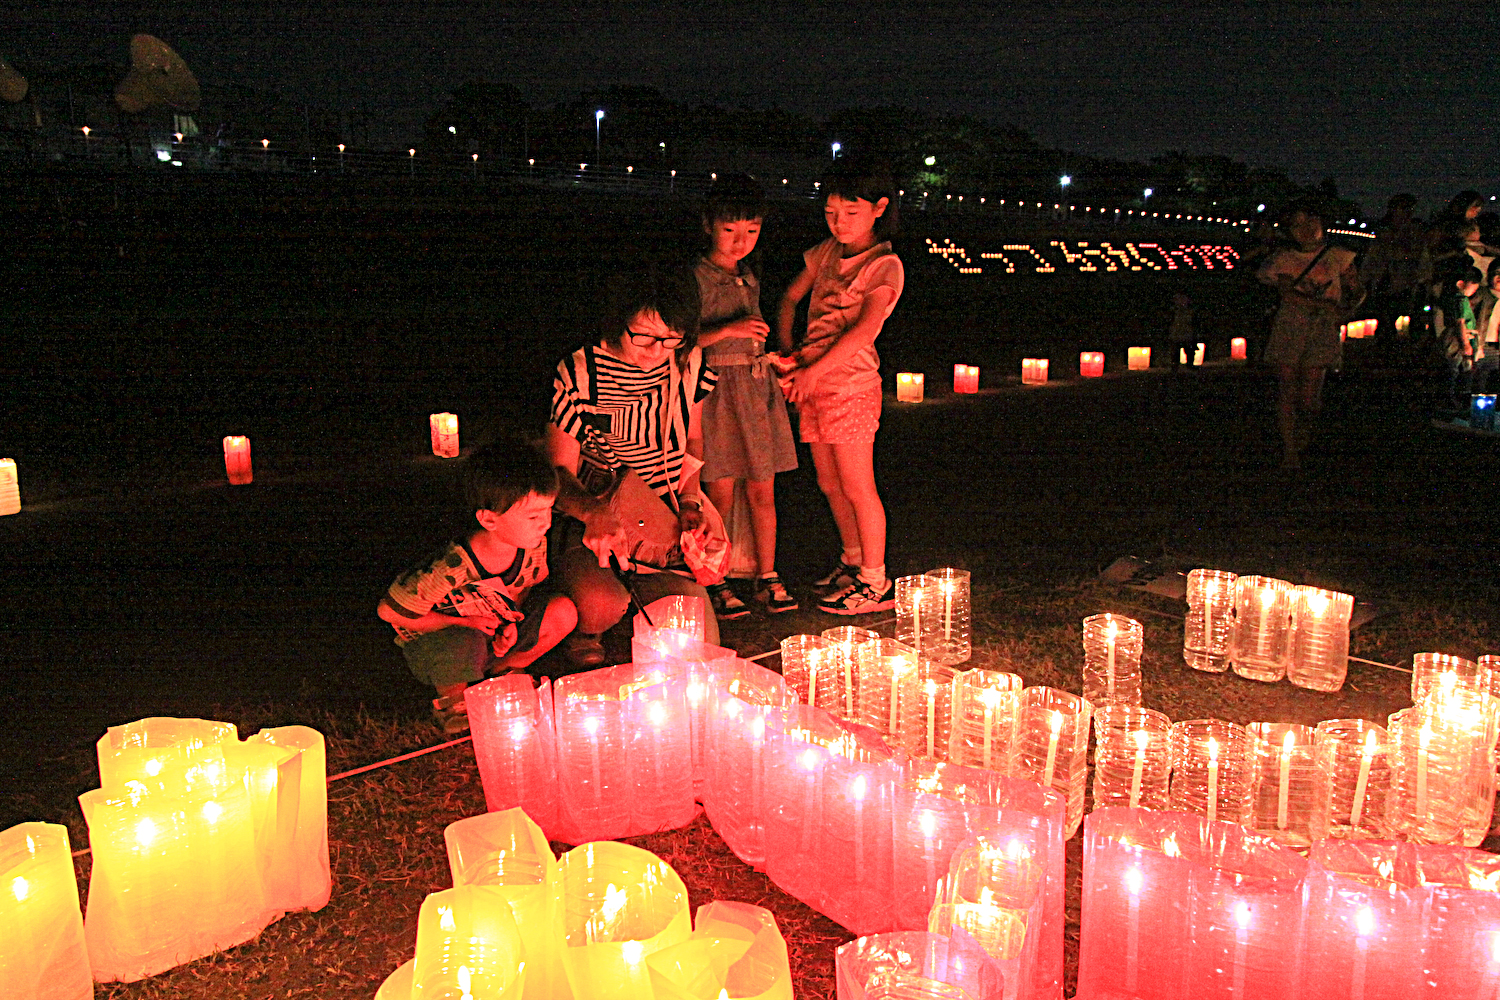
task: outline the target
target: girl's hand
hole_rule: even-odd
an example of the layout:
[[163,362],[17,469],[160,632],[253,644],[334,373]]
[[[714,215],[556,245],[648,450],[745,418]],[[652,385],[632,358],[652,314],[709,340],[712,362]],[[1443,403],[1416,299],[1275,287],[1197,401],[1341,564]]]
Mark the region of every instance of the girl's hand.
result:
[[723,328],[727,336],[753,339],[763,343],[769,333],[769,326],[762,318],[754,316],[747,316],[727,325]]
[[795,370],[781,381],[782,387],[788,401],[796,403],[806,400],[813,395],[822,375],[813,367],[803,367]]

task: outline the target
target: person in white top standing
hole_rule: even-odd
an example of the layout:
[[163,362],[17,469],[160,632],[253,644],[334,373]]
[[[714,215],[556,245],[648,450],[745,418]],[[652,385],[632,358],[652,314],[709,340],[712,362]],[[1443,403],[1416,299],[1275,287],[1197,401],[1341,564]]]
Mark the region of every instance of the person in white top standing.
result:
[[1308,204],[1294,204],[1284,216],[1283,227],[1297,246],[1278,250],[1267,259],[1257,274],[1259,280],[1278,289],[1281,299],[1264,355],[1266,363],[1274,366],[1279,377],[1278,425],[1284,448],[1283,469],[1297,469],[1321,406],[1321,394],[1327,370],[1340,364],[1343,352],[1338,330],[1344,314],[1364,297],[1352,252],[1327,244],[1321,215]]

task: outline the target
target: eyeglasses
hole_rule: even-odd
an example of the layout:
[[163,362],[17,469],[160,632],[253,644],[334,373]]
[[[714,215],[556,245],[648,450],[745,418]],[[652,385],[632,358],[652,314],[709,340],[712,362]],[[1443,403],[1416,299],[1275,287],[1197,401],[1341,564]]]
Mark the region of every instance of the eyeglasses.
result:
[[635,346],[642,347],[648,347],[658,345],[670,350],[674,350],[682,346],[684,339],[681,335],[673,335],[665,337],[657,337],[650,334],[642,333],[627,329],[630,342]]

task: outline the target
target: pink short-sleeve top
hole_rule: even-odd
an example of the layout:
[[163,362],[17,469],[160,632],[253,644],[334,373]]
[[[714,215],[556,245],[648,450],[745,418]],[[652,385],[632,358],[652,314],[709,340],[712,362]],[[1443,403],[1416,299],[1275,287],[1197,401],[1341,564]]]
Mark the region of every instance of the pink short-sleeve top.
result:
[[[842,257],[842,244],[831,238],[803,253],[807,268],[814,278],[809,305],[807,336],[797,355],[804,366],[816,361],[856,322],[867,296],[877,287],[890,287],[896,294],[881,320],[888,318],[904,287],[904,267],[888,241],[879,243],[858,255]],[[879,357],[872,343],[858,352],[820,381],[819,394],[842,394],[880,386]]]

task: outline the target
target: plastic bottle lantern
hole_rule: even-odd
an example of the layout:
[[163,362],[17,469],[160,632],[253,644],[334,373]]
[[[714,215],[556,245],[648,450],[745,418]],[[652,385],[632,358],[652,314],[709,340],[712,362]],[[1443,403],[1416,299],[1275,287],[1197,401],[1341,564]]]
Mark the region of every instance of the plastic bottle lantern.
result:
[[1260,576],[1241,576],[1234,583],[1234,634],[1230,652],[1231,666],[1236,674],[1248,679],[1266,682],[1280,681],[1285,675],[1290,654],[1292,585],[1282,580]]
[[816,909],[824,905],[823,893],[829,875],[826,860],[816,850],[823,821],[827,759],[836,754],[851,757],[853,735],[825,710],[799,704],[783,711],[781,732],[767,740],[763,755],[763,810],[766,874],[784,891]]
[[915,671],[918,659],[917,653],[912,647],[892,639],[881,639],[860,645],[856,651],[856,683],[858,694],[858,721],[874,729],[883,736],[892,737],[898,732],[904,675]]
[[1206,344],[1202,342],[1195,343],[1192,365],[1196,366],[1200,366],[1204,363],[1206,352]]
[[94,992],[67,829],[60,824],[24,823],[0,832],[0,928],[0,983],[4,984],[5,995],[20,1000],[90,1000]]
[[925,573],[897,578],[895,582],[896,639],[913,649],[920,658],[932,648],[934,630],[940,627],[939,616],[934,611],[937,594],[929,588]]
[[924,385],[925,377],[923,373],[902,372],[897,375],[897,401],[913,403],[922,402],[924,397]]
[[971,394],[978,392],[979,374],[979,367],[960,364],[954,364],[954,393]]
[[459,443],[458,418],[455,414],[448,412],[430,414],[430,427],[432,451],[435,456],[443,458],[457,458],[460,452]]
[[1332,1000],[1359,996],[1363,1000],[1403,1000],[1413,995],[1413,984],[1424,981],[1422,970],[1427,921],[1424,909],[1430,892],[1423,886],[1414,851],[1397,843],[1322,839],[1312,844],[1308,877],[1305,948],[1307,969],[1317,969],[1317,976],[1309,979],[1304,997]]
[[801,703],[821,707],[836,713],[842,711],[846,698],[844,687],[846,672],[839,668],[834,643],[820,636],[806,635],[793,635],[781,640],[782,675],[786,680],[790,692]]
[[413,997],[484,997],[499,1000],[519,1000],[523,993],[527,963],[517,925],[505,898],[484,888],[465,885],[427,895],[419,911],[415,954],[412,967]]
[[1236,337],[1231,339],[1230,346],[1230,356],[1232,360],[1247,360],[1247,340],[1243,337]]
[[1294,624],[1291,653],[1286,675],[1293,685],[1319,691],[1332,692],[1340,689],[1347,674],[1350,618],[1352,614],[1354,599],[1352,595],[1306,586],[1297,586],[1292,601]]
[[837,990],[840,1000],[883,1000],[888,997],[903,1000],[999,1000],[1006,995],[1003,975],[999,967],[971,938],[915,931],[864,936],[840,947],[836,953]]
[[1294,850],[1305,853],[1313,842],[1327,837],[1328,825],[1326,775],[1319,766],[1312,727],[1285,723],[1256,722],[1248,727],[1252,740],[1255,768],[1252,794],[1254,801],[1252,828]]
[[787,702],[788,690],[782,676],[759,665],[742,661],[737,665],[738,675],[726,684],[724,690],[708,707],[708,742],[714,774],[703,806],[714,829],[741,861],[763,870],[766,859],[762,807],[765,786],[764,755],[768,738],[780,732],[779,708]]
[[1036,385],[1045,384],[1048,378],[1049,359],[1025,358],[1022,362],[1022,374],[1021,378],[1022,384]]
[[979,669],[973,669],[957,673],[955,718],[958,736],[954,744],[954,763],[989,770],[1008,775],[1012,773],[1012,757],[1020,711],[1020,701],[1024,683],[1019,676],[1011,673]]
[[932,617],[933,626],[929,639],[924,641],[922,656],[937,662],[951,665],[967,662],[972,654],[971,639],[970,585],[971,575],[967,570],[944,567],[929,570],[924,574],[931,602],[929,612]]
[[901,773],[895,764],[853,759],[834,753],[826,758],[823,767],[822,822],[816,830],[812,853],[823,860],[823,882],[819,894],[819,911],[855,933],[872,933],[893,928],[893,855],[892,832],[895,791]]
[[854,626],[836,626],[822,631],[821,635],[832,643],[835,668],[842,677],[840,686],[844,693],[844,702],[834,714],[852,722],[858,718],[857,683],[857,648],[864,643],[880,640],[881,636],[875,631]]
[[[1425,952],[1421,980],[1427,984],[1432,997],[1495,995],[1500,979],[1500,857],[1486,852],[1463,848],[1410,845],[1403,849],[1415,855],[1417,867],[1428,893]],[[1408,939],[1419,939],[1419,932],[1408,935]]]
[[[287,726],[262,730],[245,741],[247,745],[262,743],[296,753],[296,766],[281,765],[277,771],[278,780],[284,775],[289,777],[288,786],[279,788],[278,839],[290,869],[285,909],[318,911],[326,906],[331,896],[332,885],[327,832],[326,740],[319,731],[305,726]],[[289,819],[293,827],[287,829]]]
[[18,513],[21,509],[16,464],[13,458],[0,458],[0,516]]
[[567,987],[559,953],[551,936],[557,920],[557,863],[542,829],[518,807],[459,820],[445,828],[444,838],[454,886],[480,886],[509,903],[527,965],[524,995],[531,1000],[551,1000]]
[[1204,817],[1211,821],[1224,821],[1249,825],[1252,819],[1254,766],[1250,735],[1244,726],[1216,719],[1175,722],[1172,731],[1172,773],[1170,789],[1171,809]]
[[1105,613],[1090,616],[1083,621],[1083,645],[1084,651],[1083,694],[1095,707],[1112,704],[1141,705],[1141,661],[1144,631],[1140,622],[1121,615]]
[[1087,752],[1092,706],[1086,699],[1062,690],[1045,686],[1025,687],[1021,695],[1013,764],[1013,776],[1031,780],[1064,796],[1067,803],[1066,837],[1071,838],[1082,821],[1085,786],[1087,779]]
[[1329,838],[1355,840],[1388,838],[1386,813],[1391,780],[1388,750],[1389,738],[1385,728],[1362,719],[1335,719],[1321,721],[1315,728],[1314,737],[1319,769],[1324,773]]
[[1127,357],[1127,370],[1136,371],[1149,369],[1151,364],[1151,348],[1147,346],[1133,346],[1128,348]]
[[1087,352],[1081,352],[1079,366],[1080,376],[1086,378],[1101,377],[1104,372],[1104,354],[1100,352]]
[[746,903],[715,900],[698,908],[693,934],[687,942],[659,950],[646,958],[656,1000],[714,1000],[725,995],[740,1000],[793,1000],[787,947],[771,911]]
[[666,948],[686,942],[691,933],[687,890],[674,870],[650,852],[618,842],[586,843],[568,852],[558,861],[561,896],[559,923],[553,938],[561,943],[563,965],[574,996],[594,1000],[654,1000],[646,957]]
[[1399,336],[1406,336],[1409,331],[1411,320],[1410,315],[1402,315],[1395,318],[1395,330]]
[[250,484],[252,480],[251,447],[247,436],[226,436],[223,440],[223,444],[227,476],[230,484],[235,485]]
[[1194,569],[1188,573],[1186,598],[1188,605],[1184,635],[1184,659],[1191,668],[1208,672],[1225,672],[1229,667],[1229,656],[1233,635],[1233,596],[1236,573],[1206,569]]
[[1094,764],[1093,809],[1115,806],[1161,810],[1169,808],[1169,779],[1171,764],[1171,720],[1161,712],[1123,704],[1113,704],[1096,709],[1093,716],[1096,747]]
[[472,737],[472,743],[489,810],[494,813],[520,806],[546,831],[555,832],[558,828],[557,747],[552,708],[553,697],[550,679],[543,678],[536,689],[526,674],[505,674],[466,688],[465,697]]

